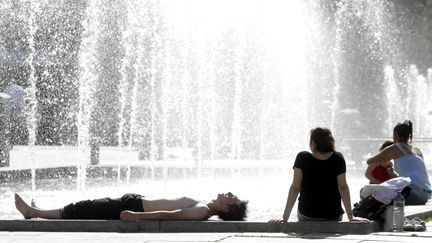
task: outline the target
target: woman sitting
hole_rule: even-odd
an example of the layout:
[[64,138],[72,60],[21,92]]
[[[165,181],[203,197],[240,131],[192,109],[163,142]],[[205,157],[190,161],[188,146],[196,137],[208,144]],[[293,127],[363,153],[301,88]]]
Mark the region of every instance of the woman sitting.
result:
[[374,156],[367,160],[367,165],[378,163],[382,161],[387,161],[394,160],[394,169],[401,177],[409,177],[411,180],[411,192],[405,201],[405,205],[424,205],[431,198],[432,192],[430,183],[422,154],[420,149],[416,148],[411,145],[413,133],[412,121],[407,120],[405,122],[399,123],[394,127],[393,134],[393,138],[394,144],[384,149]]
[[340,221],[344,212],[341,206],[341,198],[349,220],[353,220],[349,188],[346,181],[346,166],[344,158],[341,153],[335,151],[335,141],[330,130],[326,128],[319,128],[312,129],[310,135],[310,144],[311,153],[306,151],[300,152],[297,156],[293,168],[294,171],[292,184],[289,190],[287,201],[282,219],[273,219],[268,222],[273,224],[278,223],[287,222],[298,195],[300,194],[297,214],[298,220],[331,220]]

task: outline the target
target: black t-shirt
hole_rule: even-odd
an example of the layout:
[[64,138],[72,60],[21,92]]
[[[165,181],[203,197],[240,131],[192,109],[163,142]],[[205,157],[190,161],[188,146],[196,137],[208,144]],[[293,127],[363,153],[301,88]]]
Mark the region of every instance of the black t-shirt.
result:
[[337,182],[337,176],[346,172],[346,166],[345,161],[341,153],[337,152],[333,153],[327,160],[322,160],[315,158],[310,152],[302,151],[297,156],[293,168],[298,168],[302,170],[303,178],[301,186],[298,209],[303,215],[313,218],[319,218],[331,220],[337,220],[344,212],[341,206],[341,199]]

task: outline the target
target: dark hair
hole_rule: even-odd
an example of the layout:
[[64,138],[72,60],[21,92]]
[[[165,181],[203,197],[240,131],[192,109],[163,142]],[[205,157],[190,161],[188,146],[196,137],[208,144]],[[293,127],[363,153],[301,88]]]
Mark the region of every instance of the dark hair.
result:
[[316,150],[323,153],[330,152],[334,152],[335,150],[335,141],[331,132],[328,128],[317,127],[317,128],[312,129],[310,133],[310,137],[311,141],[314,141],[316,145]]
[[240,203],[236,203],[228,205],[229,211],[227,212],[219,212],[218,217],[223,220],[226,221],[244,221],[247,216],[247,207],[248,201],[241,201]]
[[412,140],[412,136],[413,128],[412,123],[410,120],[406,120],[403,122],[399,122],[394,128],[393,132],[396,132],[400,140],[404,142],[409,142],[407,141]]
[[380,151],[384,149],[389,146],[393,145],[395,143],[393,141],[387,140],[385,141],[384,141],[379,150]]

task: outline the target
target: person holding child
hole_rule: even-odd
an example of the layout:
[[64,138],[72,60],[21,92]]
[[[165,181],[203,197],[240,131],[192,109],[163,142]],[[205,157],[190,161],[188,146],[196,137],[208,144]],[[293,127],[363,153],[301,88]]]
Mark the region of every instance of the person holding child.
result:
[[299,196],[297,213],[298,220],[328,220],[341,221],[344,212],[340,204],[342,200],[347,216],[350,221],[354,220],[352,211],[349,187],[346,180],[346,165],[343,155],[339,152],[335,151],[335,141],[331,132],[328,128],[317,127],[310,132],[310,145],[311,152],[304,151],[297,154],[293,168],[293,180],[290,187],[286,204],[282,219],[273,219],[268,222],[274,224],[287,222],[289,218],[297,197]]
[[[398,177],[398,176],[394,171],[393,167],[393,163],[389,160],[385,161],[383,161],[379,163],[377,163],[369,164],[366,170],[365,175],[369,180],[369,184],[379,184],[388,180],[391,179]],[[383,143],[380,148],[379,151],[381,151],[385,148],[389,146],[393,145],[393,141],[388,140]]]
[[408,120],[403,121],[405,122],[401,122],[396,125],[393,130],[393,138],[394,144],[385,148],[377,154],[367,160],[368,165],[378,164],[383,162],[393,160],[395,170],[400,177],[409,177],[411,180],[411,191],[405,202],[406,205],[424,205],[432,197],[432,190],[429,178],[427,172],[422,153],[419,149],[411,145],[413,134],[413,129],[412,122]]

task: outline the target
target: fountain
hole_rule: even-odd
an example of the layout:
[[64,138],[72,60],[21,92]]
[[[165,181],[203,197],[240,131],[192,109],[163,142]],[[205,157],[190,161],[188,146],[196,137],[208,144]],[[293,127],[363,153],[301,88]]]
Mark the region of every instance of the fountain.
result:
[[[363,174],[365,156],[376,151],[379,143],[391,136],[391,130],[396,122],[408,118],[415,123],[414,136],[423,150],[429,153],[432,134],[431,120],[432,104],[428,98],[432,93],[432,59],[426,55],[432,48],[432,43],[425,41],[420,52],[408,38],[428,38],[420,30],[408,36],[403,33],[419,25],[419,16],[411,13],[413,6],[388,0],[294,1],[273,0],[265,3],[259,0],[219,1],[199,0],[177,1],[164,0],[126,1],[7,0],[0,3],[0,28],[4,34],[0,39],[1,63],[6,71],[0,71],[3,89],[11,79],[26,89],[25,105],[27,144],[12,149],[10,170],[30,169],[30,181],[1,176],[0,217],[16,217],[16,212],[8,204],[14,191],[41,198],[44,204],[60,206],[67,201],[49,199],[54,195],[69,195],[67,200],[142,190],[146,195],[173,196],[184,194],[211,197],[218,190],[231,190],[258,203],[252,205],[254,219],[279,214],[288,186],[275,193],[268,190],[274,183],[288,185],[293,161],[297,152],[308,149],[308,131],[315,126],[328,126],[334,131],[338,147],[345,155],[349,166],[355,167],[352,182],[356,192],[363,179],[354,174]],[[279,205],[269,209],[260,197],[275,198]],[[56,168],[54,172],[40,167]]]

